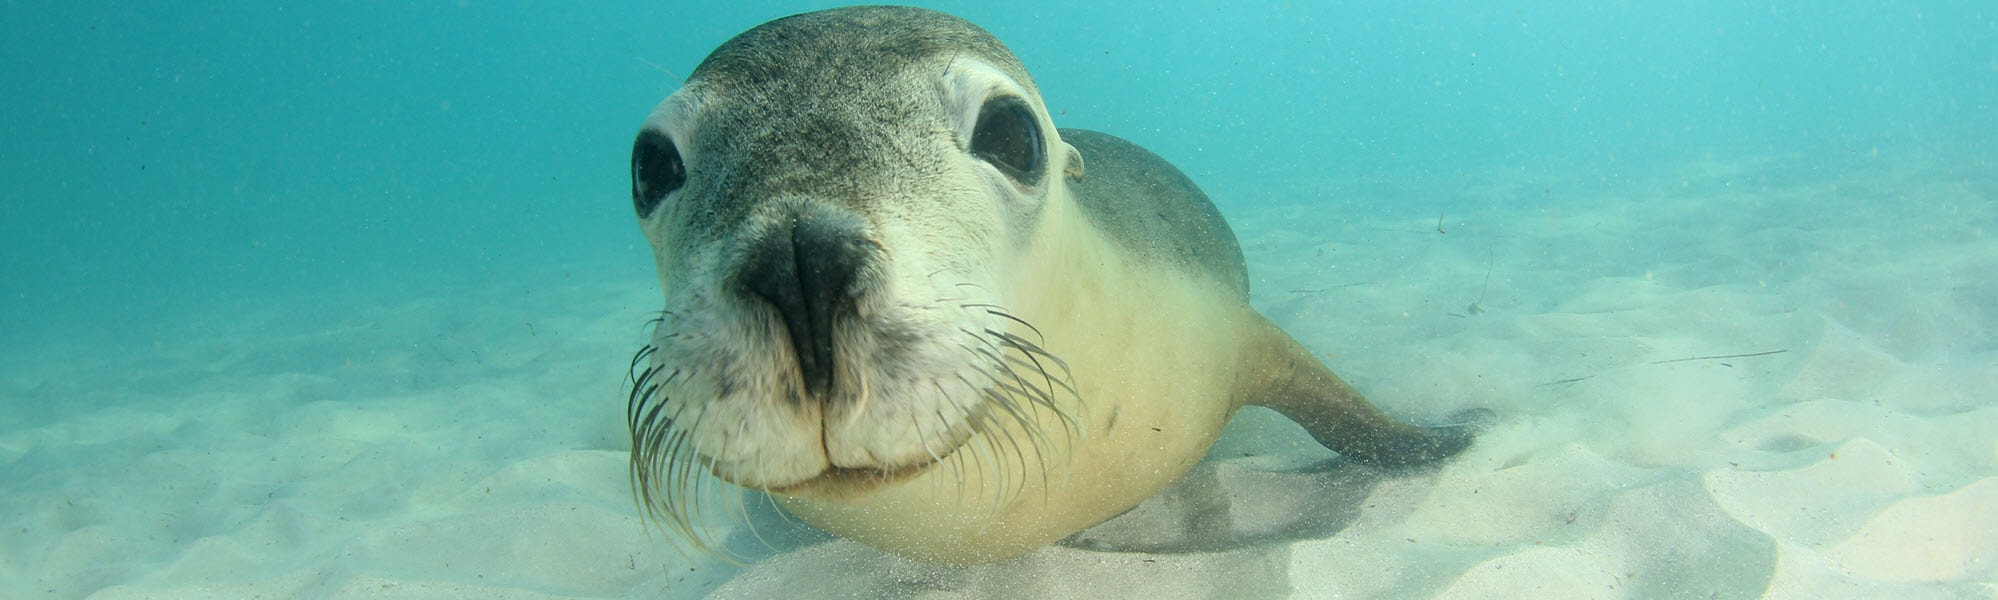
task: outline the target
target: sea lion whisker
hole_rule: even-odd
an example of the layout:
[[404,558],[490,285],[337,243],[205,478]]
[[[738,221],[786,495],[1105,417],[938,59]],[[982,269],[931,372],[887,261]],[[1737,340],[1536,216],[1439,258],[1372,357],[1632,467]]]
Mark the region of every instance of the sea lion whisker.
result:
[[1040,361],[1030,354],[1022,353],[1008,353],[1004,359],[1009,368],[1025,369],[1030,375],[1038,375],[1045,387],[1038,385],[1034,388],[1044,393],[1051,398],[1057,393],[1066,389],[1065,382],[1058,382]]
[[[705,459],[698,442],[692,434],[707,413],[695,414],[693,426],[672,427],[685,420],[685,414],[694,405],[686,402],[673,403],[662,395],[649,411],[642,427],[646,432],[644,439],[634,445],[634,463],[644,464],[642,472],[634,473],[642,492],[643,514],[678,535],[673,540],[690,543],[696,550],[739,565],[738,556],[708,544],[712,531],[701,500],[709,494],[708,487],[717,483],[701,466],[711,470],[713,463]],[[677,369],[663,381],[669,382],[680,377],[684,372]],[[661,413],[671,404],[671,414]]]
[[640,441],[653,450],[647,453],[644,468],[647,473],[645,480],[648,493],[657,493],[661,497],[648,499],[648,503],[667,502],[674,502],[670,491],[674,485],[672,480],[674,460],[681,445],[687,442],[688,432],[663,427],[648,431],[647,439]]
[[978,432],[976,435],[982,448],[991,461],[991,473],[996,474],[997,484],[992,488],[995,493],[993,510],[997,511],[1003,503],[1003,499],[1012,486],[1009,482],[1011,478],[1011,467],[1004,461],[1001,444],[1004,440],[1000,437],[1000,433],[1005,433],[1003,424],[997,423],[991,413],[982,411],[970,420]]
[[[1059,412],[1047,398],[1038,390],[995,378],[991,387],[993,391],[1005,392],[1001,394],[987,395],[987,401],[1000,403],[1009,406],[1014,406],[1013,398],[1027,398],[1033,406],[1048,409],[1052,411]],[[1009,369],[1001,369],[1012,380],[1021,381],[1020,377]]]
[[[651,473],[658,449],[659,438],[665,431],[657,422],[658,411],[664,404],[649,401],[659,393],[660,384],[639,385],[635,383],[628,405],[628,417],[633,451],[630,464],[632,472],[635,495],[649,507],[653,501]],[[642,380],[649,383],[660,367],[647,370]],[[651,403],[651,411],[644,410]]]
[[[981,390],[982,406],[997,406],[1015,421],[1028,437],[1029,444],[1034,447],[1037,460],[1045,475],[1047,450],[1053,449],[1054,441],[1049,438],[1037,419],[1030,418],[1028,412],[1014,398],[1028,397],[1033,406],[1048,407],[1060,417],[1064,417],[1058,409],[1054,409],[1052,402],[1030,399],[1040,394],[1040,390],[1032,390],[1009,383],[977,366],[972,366],[974,371],[987,378],[990,384]],[[1025,382],[1006,365],[1000,364],[1001,369],[1014,381]],[[1071,443],[1074,438],[1074,433],[1065,422],[1064,427]],[[1018,444],[1016,439],[1015,446],[1017,452]],[[1027,467],[1022,460],[1022,468]]]
[[[1057,386],[1067,392],[1081,404],[1080,395],[1071,384],[1072,372],[1066,362],[1032,342],[1006,332],[987,330],[987,334],[997,339],[997,345],[1017,352],[1020,356],[1033,363],[1032,368],[1046,378],[1050,395]],[[1040,364],[1044,359],[1061,370],[1061,375],[1057,377]],[[1017,361],[1013,354],[1006,355],[1009,360]]]
[[1065,418],[1069,418],[1054,397],[1055,387],[1051,377],[1044,379],[1050,382],[1049,388],[1042,388],[1030,382],[1019,374],[1013,365],[1018,364],[1025,368],[1033,369],[1045,377],[1047,373],[1038,364],[1009,359],[1010,355],[1001,347],[996,345],[989,347],[976,349],[975,352],[985,357],[1007,377],[1003,378],[992,377],[994,385],[1010,381],[1019,392],[1026,395],[1037,404],[1048,409]]
[[916,437],[920,446],[931,459],[932,463],[942,462],[942,458],[931,446],[932,438],[923,431],[920,421],[916,414],[909,414],[911,426],[916,432]]
[[662,462],[658,466],[665,478],[655,484],[660,485],[659,496],[650,508],[667,512],[674,526],[686,537],[698,545],[703,543],[703,538],[695,529],[694,523],[698,513],[693,497],[688,494],[686,477],[687,463],[679,457],[689,442],[690,435],[682,431],[675,431],[666,442],[666,454],[661,457]]
[[[656,521],[664,530],[668,530],[699,542],[691,534],[691,525],[685,521],[685,514],[670,485],[671,468],[659,470],[660,479],[647,475],[639,477],[643,497],[642,508],[649,522]],[[669,448],[683,442],[677,435],[664,442]],[[647,471],[654,470],[648,466]]]
[[651,393],[653,384],[651,380],[657,373],[661,367],[656,366],[648,368],[641,372],[634,374],[630,385],[631,389],[627,404],[627,419],[631,419],[646,400],[647,395]]
[[[1009,484],[1009,475],[1007,467],[999,457],[998,438],[986,433],[996,426],[991,422],[991,416],[980,410],[969,418],[975,431],[980,432],[973,437],[978,441],[973,446],[977,452],[974,456],[984,458],[979,461],[982,467],[981,472],[989,475],[991,498],[990,514],[997,514],[1003,507],[1009,491],[1013,486]],[[983,468],[988,463],[990,468]]]
[[[950,463],[951,473],[956,476],[948,478],[954,482],[956,490],[956,501],[961,504],[965,497],[965,491],[968,477],[965,470],[964,453],[954,449],[948,456]],[[940,425],[949,426],[942,413],[936,413]]]
[[988,333],[996,336],[1002,340],[1005,345],[1017,349],[1031,357],[1037,357],[1048,360],[1053,363],[1062,370],[1064,376],[1058,379],[1066,380],[1072,378],[1072,372],[1066,361],[1046,350],[1036,343],[1008,332],[988,330]]
[[[1002,414],[991,410],[991,404],[986,404],[978,411],[981,434],[991,455],[1000,478],[993,490],[993,497],[995,514],[1011,499],[1019,497],[1025,490],[1024,472],[1028,467],[1024,454],[1020,449],[1019,440],[1005,423]],[[1016,460],[1008,461],[1004,458],[1010,454]],[[1018,470],[1013,469],[1017,464]]]
[[[1022,434],[1028,437],[1028,445],[1040,447],[1035,438],[1041,437],[1037,426],[1022,413],[1019,406],[1003,394],[988,390],[986,394],[987,406],[996,406],[1019,425]],[[1011,448],[1018,461],[1022,474],[1028,470],[1024,453],[1019,440],[1013,432],[1015,428],[1000,424],[996,427],[1005,435],[1005,441]],[[1024,480],[1018,483],[1023,489]],[[1041,453],[1036,451],[1038,457]]]
[[[633,465],[636,483],[645,509],[653,513],[678,507],[673,491],[671,463],[667,461],[685,434],[675,431],[663,432],[648,432],[645,438],[634,442],[652,449],[638,462]],[[678,510],[672,510],[672,516],[679,517]]]
[[[682,447],[682,454],[674,463],[678,468],[675,490],[685,494],[682,499],[683,513],[701,530],[706,530],[710,521],[705,514],[706,500],[710,493],[705,490],[716,482],[712,474],[716,461],[709,457],[726,454],[730,440],[726,438],[717,441],[720,446],[714,454],[709,454],[703,446],[705,442],[692,436],[692,431],[699,431],[701,422],[709,417],[711,413],[703,411],[694,416],[694,423],[685,429],[687,441],[692,445]],[[707,549],[706,538],[697,531],[689,534],[698,546]],[[714,553],[732,562],[734,558],[726,553]]]
[[666,404],[665,400],[662,396],[663,387],[671,383],[681,372],[676,369],[662,379],[658,375],[666,369],[665,365],[659,365],[646,370],[633,384],[632,396],[628,403],[628,420],[635,430],[641,431],[656,425],[658,417],[658,409]]
[[[631,404],[632,414],[628,415],[635,449],[641,449],[640,456],[656,452],[657,448],[653,446],[671,426],[672,418],[662,418],[661,412],[667,404],[663,398],[658,402],[650,402],[646,399],[658,396],[661,389],[680,373],[677,370],[664,381],[649,384],[644,387],[639,399]],[[650,381],[656,370],[646,375],[646,381]],[[650,409],[645,408],[650,403]]]
[[[1066,434],[1071,442],[1088,429],[1082,423],[1088,412],[1088,406],[1072,386],[1066,380],[1052,377],[1040,363],[1036,360],[1027,365],[1014,360],[1008,362],[1007,371],[1013,373],[1012,365],[1019,364],[1042,375],[1048,387],[1044,388],[1037,387],[1015,374],[1021,385],[1033,391],[1029,398],[1055,414],[1061,421]],[[1068,392],[1068,398],[1074,400],[1069,404],[1080,410],[1085,417],[1080,418],[1067,409],[1057,398],[1057,387],[1062,391]],[[1030,360],[1033,356],[1028,354]]]
[[[753,539],[762,544],[765,548],[774,549],[775,545],[764,537],[753,519],[749,518],[750,513],[745,497],[751,493],[736,487],[731,495],[733,499],[731,515],[733,522],[742,523],[744,528],[747,529]],[[768,497],[768,492],[756,491],[755,493]]]
[[[965,484],[963,452],[952,451],[950,457],[953,462],[953,471],[960,475],[955,478],[959,502],[963,501]],[[958,408],[962,411],[969,410],[953,401],[939,406],[933,413],[936,417],[939,425],[944,431],[948,432],[954,429],[949,418],[943,414],[943,406]],[[965,389],[978,390],[980,386],[975,385],[961,373],[953,373],[952,376],[965,386]],[[969,442],[969,437],[977,435],[976,431],[967,421],[965,425],[968,431],[966,441],[960,442],[960,446]],[[934,381],[941,391],[943,384]]]
[[1039,343],[1045,343],[1045,337],[1039,329],[1030,323],[998,307],[994,307],[986,309],[986,313],[996,316],[1015,322],[1033,332],[1040,341]]
[[1041,390],[1030,384],[1013,369],[1009,362],[992,350],[988,349],[980,349],[976,351],[989,359],[992,367],[996,368],[998,372],[1004,374],[1004,378],[996,376],[979,365],[971,365],[970,368],[987,377],[991,385],[995,386],[1011,384],[1014,390],[1019,393],[1033,395],[1035,403],[1039,405],[1052,407],[1051,398],[1047,398]]
[[[1029,419],[1010,398],[1005,398],[996,390],[985,390],[985,394],[988,398],[988,402],[1005,410],[1028,438],[1028,445],[1033,449],[1042,479],[1042,491],[1044,498],[1050,489],[1047,474],[1049,467],[1047,459],[1048,451],[1053,449],[1053,443],[1036,421]],[[1016,454],[1020,454],[1022,471],[1028,470],[1025,462],[1024,451],[1016,440],[1012,440]],[[1008,427],[1008,438],[1012,437]]]
[[[986,374],[992,381],[992,386],[1005,388],[1010,392],[1026,398],[1038,406],[1049,410],[1061,421],[1065,434],[1071,442],[1079,436],[1078,431],[1083,429],[1081,423],[1058,403],[1053,394],[1052,384],[1045,390],[1035,386],[1013,369],[1009,362],[1001,358],[993,357],[1001,372],[1007,376],[1003,379]],[[982,350],[978,351],[990,356],[991,350]],[[1040,370],[1044,375],[1046,370]],[[1038,364],[1033,367],[1039,369]]]
[[[990,403],[996,404],[1008,412],[1028,435],[1044,473],[1048,466],[1045,458],[1055,446],[1054,440],[1048,435],[1038,420],[1029,418],[1027,411],[1023,409],[1012,399],[1021,395],[1019,388],[1001,384],[986,392]],[[1071,446],[1078,437],[1064,418],[1064,440]]]
[[627,371],[629,381],[635,380],[635,376],[640,370],[640,364],[650,358],[656,352],[657,347],[653,345],[647,344],[634,353]]
[[[910,426],[916,433],[916,440],[924,452],[931,459],[929,465],[933,468],[943,462],[943,458],[931,447],[932,439],[928,434],[924,432],[921,423],[921,419],[916,413],[909,413]],[[939,480],[932,485],[941,485]]]
[[973,479],[985,484],[984,489],[976,490],[981,493],[992,490],[995,479],[1003,478],[1003,474],[987,467],[986,455],[983,451],[987,442],[981,434],[982,428],[974,415],[966,415],[965,422],[973,434],[955,454],[966,455],[969,466],[977,476]]
[[[632,389],[632,395],[627,404],[627,420],[634,443],[640,439],[644,424],[642,414],[648,403],[643,397],[650,394],[655,390],[653,385],[634,385]],[[649,379],[649,373],[644,379]]]

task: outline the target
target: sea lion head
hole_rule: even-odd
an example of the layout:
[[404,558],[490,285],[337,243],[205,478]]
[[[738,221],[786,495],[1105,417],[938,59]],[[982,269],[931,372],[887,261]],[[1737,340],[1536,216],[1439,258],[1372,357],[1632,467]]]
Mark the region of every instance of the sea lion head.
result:
[[[955,452],[996,424],[1036,422],[1035,411],[1061,411],[1060,395],[1073,395],[1060,362],[1039,348],[1029,325],[1007,312],[1009,259],[1031,240],[1043,206],[1062,189],[1064,174],[1079,175],[1080,158],[1061,140],[1033,83],[1017,59],[994,37],[966,21],[921,9],[872,7],[809,13],[765,23],[721,45],[645,120],[632,151],[632,192],[636,214],[654,255],[666,302],[648,346],[634,358],[634,386],[628,408],[635,490],[649,509],[675,518],[675,491],[700,469],[747,488],[824,497],[859,494],[951,460]],[[990,441],[1001,451],[1030,452],[1037,441]]]

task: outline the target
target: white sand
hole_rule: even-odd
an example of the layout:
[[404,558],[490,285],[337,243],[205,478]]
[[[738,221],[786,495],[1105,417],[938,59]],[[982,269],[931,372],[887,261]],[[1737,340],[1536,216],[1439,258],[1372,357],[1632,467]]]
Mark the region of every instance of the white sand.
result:
[[[1471,452],[1435,471],[1386,475],[1332,462],[1295,427],[1261,410],[1244,413],[1204,467],[1156,501],[1083,537],[1085,548],[1147,548],[1145,553],[1054,546],[1014,561],[962,570],[914,564],[798,529],[755,503],[713,519],[720,533],[751,520],[776,551],[738,537],[729,542],[764,558],[744,568],[686,555],[639,527],[623,473],[622,367],[657,296],[645,278],[542,278],[386,307],[366,298],[255,302],[128,336],[115,351],[63,346],[9,351],[0,381],[0,598],[287,598],[901,597],[973,597],[1918,598],[1998,597],[1998,258],[1998,183],[1993,168],[1887,157],[1881,166],[1820,174],[1783,160],[1697,163],[1671,174],[1607,182],[1496,174],[1442,191],[1392,187],[1215,191],[1224,203],[1277,198],[1259,209],[1228,209],[1251,262],[1259,306],[1394,414],[1425,422],[1477,405],[1502,415]],[[1210,542],[1219,534],[1262,540],[1213,552],[1169,552]]]

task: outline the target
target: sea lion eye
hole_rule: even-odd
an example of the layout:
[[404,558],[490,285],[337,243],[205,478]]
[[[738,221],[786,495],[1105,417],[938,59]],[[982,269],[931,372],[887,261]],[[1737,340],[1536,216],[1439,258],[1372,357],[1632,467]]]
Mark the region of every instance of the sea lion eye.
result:
[[639,134],[634,145],[631,162],[632,189],[634,206],[640,218],[648,217],[666,196],[683,185],[686,177],[684,164],[677,148],[668,136],[648,128]]
[[1025,101],[1015,96],[1004,96],[988,100],[982,107],[971,139],[970,150],[972,154],[993,165],[1009,177],[1024,185],[1038,185],[1045,170],[1044,142],[1038,121]]

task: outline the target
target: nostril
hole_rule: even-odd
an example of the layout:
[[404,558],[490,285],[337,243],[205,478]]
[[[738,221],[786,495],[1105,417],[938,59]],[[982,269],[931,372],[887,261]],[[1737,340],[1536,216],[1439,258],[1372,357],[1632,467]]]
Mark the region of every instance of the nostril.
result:
[[853,284],[866,256],[865,245],[857,229],[831,219],[800,216],[788,219],[766,233],[743,266],[739,281],[748,292],[763,299],[779,312],[786,327],[807,391],[822,399],[833,385],[836,328],[841,320],[851,317],[855,307]]

